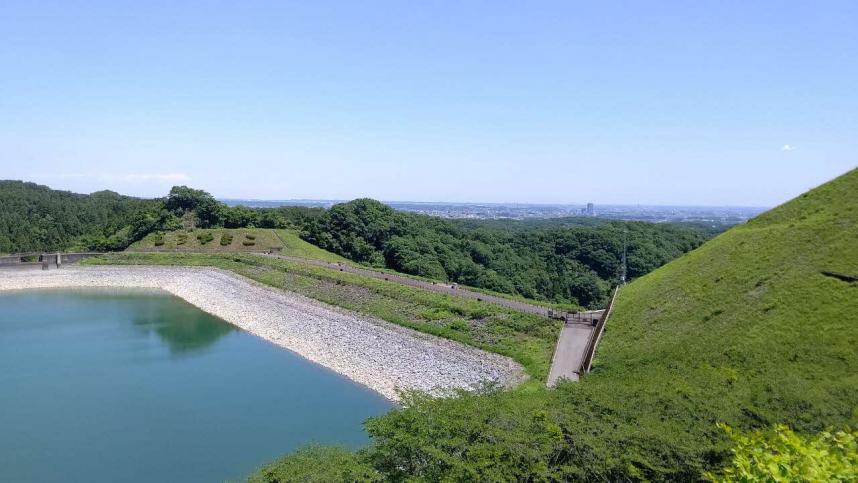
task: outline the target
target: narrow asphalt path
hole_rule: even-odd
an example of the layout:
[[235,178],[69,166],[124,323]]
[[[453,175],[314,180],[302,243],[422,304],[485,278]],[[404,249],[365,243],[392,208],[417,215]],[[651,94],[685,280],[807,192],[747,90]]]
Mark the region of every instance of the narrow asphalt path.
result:
[[579,375],[591,335],[593,331],[593,326],[589,324],[571,323],[565,323],[561,330],[557,343],[547,382],[547,387],[553,387],[562,379],[567,379],[573,381],[578,381]]

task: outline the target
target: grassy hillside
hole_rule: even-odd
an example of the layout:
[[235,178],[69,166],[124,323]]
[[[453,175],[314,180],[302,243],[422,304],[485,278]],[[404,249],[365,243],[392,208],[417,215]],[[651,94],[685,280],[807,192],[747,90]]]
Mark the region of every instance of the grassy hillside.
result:
[[858,173],[857,169],[704,244],[700,248],[629,284],[621,292],[591,373],[579,383],[561,384],[556,390],[492,391],[442,400],[415,397],[405,407],[367,422],[373,444],[348,458],[314,448],[263,468],[254,478],[260,481],[296,481],[292,475],[367,474],[367,480],[418,481],[583,481],[700,480],[706,471],[717,471],[730,461],[731,440],[715,424],[723,422],[743,432],[783,423],[808,436],[828,427],[858,426],[858,252]]
[[[152,233],[132,245],[126,250],[132,252],[199,252],[203,253],[232,252],[265,252],[274,249],[287,256],[336,262],[348,262],[345,258],[317,247],[301,239],[295,230],[286,229],[237,228],[233,229],[221,228],[182,230]],[[211,235],[211,241],[206,237],[207,233]]]
[[826,272],[858,277],[858,169],[853,171],[747,223],[730,230],[691,253],[637,280],[621,291],[608,334],[598,352],[592,384],[606,379],[625,378],[619,395],[631,396],[642,390],[681,394],[688,426],[707,425],[713,418],[746,427],[784,422],[802,431],[818,431],[828,424],[842,424],[858,417],[858,283],[831,277]]
[[281,254],[300,258],[315,259],[334,262],[348,262],[348,260],[341,256],[327,251],[309,243],[301,239],[297,231],[289,229],[280,229],[274,230],[283,247]]

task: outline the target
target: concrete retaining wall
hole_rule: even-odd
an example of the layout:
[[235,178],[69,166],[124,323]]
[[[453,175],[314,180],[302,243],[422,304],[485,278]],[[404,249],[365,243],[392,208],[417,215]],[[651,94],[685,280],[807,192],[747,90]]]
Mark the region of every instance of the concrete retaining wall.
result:
[[[98,255],[100,253],[26,253],[14,254],[0,257],[0,268],[15,268],[38,267],[44,268],[61,266],[64,264],[72,264],[77,263],[86,258]],[[60,263],[58,264],[58,257]]]

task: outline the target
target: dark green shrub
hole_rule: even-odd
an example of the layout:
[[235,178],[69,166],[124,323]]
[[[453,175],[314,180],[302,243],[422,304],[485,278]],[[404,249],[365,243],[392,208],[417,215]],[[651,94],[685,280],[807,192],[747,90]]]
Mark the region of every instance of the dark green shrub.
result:
[[213,240],[214,238],[211,232],[204,232],[197,235],[197,239],[198,239],[201,245],[205,245]]
[[254,241],[246,240],[241,243],[245,246],[254,246],[255,244],[255,242]]
[[345,449],[333,447],[315,446],[309,446],[262,468],[258,473],[250,477],[249,482],[254,483],[324,482],[333,481],[366,482],[381,481],[381,475],[372,467],[355,454]]
[[223,246],[227,246],[231,244],[233,240],[233,235],[230,233],[224,233],[221,237],[220,241],[220,245]]
[[245,238],[249,240],[255,240],[257,236],[249,234],[245,234]]

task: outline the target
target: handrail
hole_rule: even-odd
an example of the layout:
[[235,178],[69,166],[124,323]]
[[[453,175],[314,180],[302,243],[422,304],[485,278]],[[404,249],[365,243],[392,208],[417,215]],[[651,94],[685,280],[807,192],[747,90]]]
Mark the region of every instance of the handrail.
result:
[[32,256],[51,255],[55,255],[59,253],[62,255],[98,255],[103,254],[108,252],[73,252],[51,251],[41,251],[37,252],[28,252],[16,253],[4,254],[0,255],[0,257],[5,258],[28,257]]
[[601,337],[608,319],[612,311],[617,294],[619,290],[619,286],[617,286],[614,291],[607,307],[598,321],[589,339],[584,358],[583,358],[580,373],[586,373],[590,372],[596,349]]

